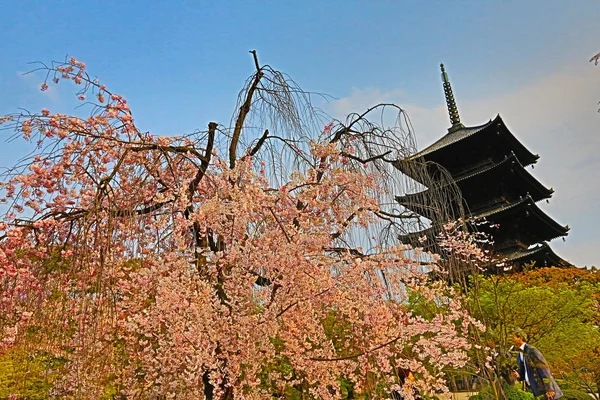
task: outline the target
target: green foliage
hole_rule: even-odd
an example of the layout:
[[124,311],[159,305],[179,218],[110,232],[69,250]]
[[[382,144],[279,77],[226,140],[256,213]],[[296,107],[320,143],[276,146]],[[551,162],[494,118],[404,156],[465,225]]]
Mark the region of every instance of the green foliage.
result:
[[507,400],[533,400],[534,398],[533,394],[528,392],[524,391],[516,386],[510,386],[508,385],[503,387]]
[[563,392],[567,389],[572,389],[571,384],[570,382],[563,379],[557,378],[554,379]]
[[63,273],[68,270],[69,266],[69,262],[61,255],[61,251],[66,250],[65,248],[58,248],[58,247],[51,250],[49,257],[41,259],[41,263],[44,273],[48,274],[59,273]]
[[457,285],[453,288],[457,290],[454,294],[449,287],[442,296],[431,299],[426,298],[423,294],[412,291],[407,288],[407,305],[413,315],[419,316],[429,321],[441,314],[444,315],[449,311],[449,300],[456,297],[460,290]]
[[50,355],[46,353],[38,352],[32,354],[23,349],[17,348],[0,355],[0,399],[8,398],[12,394],[16,394],[20,398],[25,398],[29,400],[40,400],[49,398],[49,394],[53,387],[53,382],[57,378],[61,368],[66,361]]
[[339,357],[343,357],[348,356],[356,352],[353,341],[353,335],[352,324],[348,322],[347,318],[335,311],[331,311],[323,321],[323,325],[325,333],[330,340],[337,352]]
[[593,287],[588,284],[573,286],[563,284],[555,288],[547,286],[527,286],[516,279],[494,277],[485,279],[480,278],[478,282],[479,288],[477,299],[472,299],[479,318],[485,322],[488,329],[492,329],[496,336],[501,341],[509,336],[511,328],[516,327],[522,328],[528,335],[530,342],[534,343],[562,326],[568,326],[576,322],[582,322],[589,321],[592,316],[592,297]]
[[563,395],[562,399],[567,400],[590,400],[591,397],[585,392],[580,390],[572,389],[568,389],[566,390],[562,390],[563,394]]
[[354,386],[353,382],[347,379],[340,379],[340,389],[341,393],[340,394],[343,399],[353,398],[354,396]]
[[[507,400],[534,400],[533,394],[522,390],[518,387],[514,385],[503,385],[503,389],[505,393]],[[495,396],[494,395],[493,389],[491,386],[487,386],[482,388],[479,393],[475,395],[470,397],[469,400],[494,400]]]
[[584,388],[589,391],[596,391],[594,381],[600,380],[600,331],[597,324],[600,319],[600,282],[598,273],[574,268],[570,269],[544,268],[509,276],[477,277],[472,280],[472,289],[469,294],[472,309],[476,317],[487,326],[488,346],[495,348],[498,354],[494,360],[496,370],[507,379],[510,374],[510,370],[515,368],[515,353],[509,354],[511,329],[517,327],[523,329],[529,337],[528,342],[536,347],[544,354],[554,376],[562,378],[573,387]]

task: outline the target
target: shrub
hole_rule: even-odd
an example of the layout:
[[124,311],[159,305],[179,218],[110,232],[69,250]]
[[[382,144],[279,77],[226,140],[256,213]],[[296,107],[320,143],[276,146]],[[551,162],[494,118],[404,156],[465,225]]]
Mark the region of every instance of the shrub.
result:
[[[507,400],[534,400],[533,394],[522,390],[516,386],[506,385],[502,385],[506,395]],[[487,386],[482,388],[479,393],[475,395],[470,397],[469,400],[494,400],[493,390],[491,386]],[[580,398],[575,400],[581,400]]]
[[534,397],[532,393],[524,391],[517,386],[511,386],[508,385],[504,386],[505,393],[508,400],[534,400]]
[[564,394],[564,391],[572,388],[572,386],[570,382],[566,380],[557,378],[558,379],[555,379],[556,382],[563,392]]
[[48,398],[48,394],[52,388],[54,380],[58,376],[61,367],[65,361],[45,353],[34,353],[20,347],[14,347],[14,348],[0,355],[0,399],[7,399],[12,394],[16,394],[19,399],[24,398],[31,400],[40,400]]
[[564,396],[560,399],[569,400],[590,400],[591,397],[585,392],[581,390],[571,389],[565,389],[567,390],[562,390]]

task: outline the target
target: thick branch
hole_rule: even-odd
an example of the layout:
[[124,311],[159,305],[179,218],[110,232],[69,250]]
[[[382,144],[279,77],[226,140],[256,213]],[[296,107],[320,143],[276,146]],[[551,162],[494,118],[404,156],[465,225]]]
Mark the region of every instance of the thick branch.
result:
[[286,239],[288,243],[291,243],[291,240],[284,227],[276,215],[271,207],[268,207],[269,210],[273,216],[275,220],[278,224],[280,228],[284,234]]
[[260,149],[266,140],[269,134],[269,130],[267,129],[258,141],[254,148],[250,151],[250,156],[254,156]]
[[191,200],[196,189],[199,183],[205,174],[208,168],[210,161],[214,144],[215,133],[217,128],[217,123],[211,121],[208,126],[208,140],[206,149],[204,157],[201,157],[201,164],[198,170],[194,179],[190,184],[188,189],[188,193],[190,200]]
[[[344,228],[347,227],[350,222],[356,217],[356,213],[352,213],[342,224],[343,229]],[[339,231],[332,234],[332,239],[336,239],[339,237],[340,237],[343,232],[344,231]],[[361,209],[357,210],[359,211],[363,210]]]
[[[204,156],[193,180],[188,187],[188,196],[189,204],[186,209],[184,215],[187,220],[193,211],[193,196],[202,178],[204,177],[209,165],[212,154],[214,143],[215,134],[218,124],[214,122],[210,122],[208,126],[208,132],[207,145]],[[206,258],[202,253],[198,251],[198,248],[206,248],[208,245],[208,231],[204,238],[201,234],[200,224],[194,220],[192,228],[192,233],[194,237],[196,260],[198,272],[203,272],[206,262]]]
[[149,144],[136,147],[129,147],[128,150],[135,152],[142,152],[150,150],[158,150],[182,154],[192,154],[201,160],[206,161],[210,160],[210,152],[208,159],[207,156],[203,156],[195,149],[191,147],[183,146],[163,146],[156,144]]
[[390,154],[392,152],[391,150],[382,154],[374,156],[370,158],[366,159],[362,159],[351,154],[345,152],[341,152],[340,154],[345,157],[353,159],[364,164],[374,161],[378,159],[383,159],[385,162],[385,156]]
[[155,211],[174,201],[170,200],[168,201],[156,203],[150,206],[145,207],[141,209],[123,210],[116,210],[110,213],[114,217],[121,217],[136,216],[145,215]]
[[[376,211],[373,211],[375,215],[383,219],[389,220],[391,221],[389,218],[403,219],[420,219],[421,217],[420,215],[416,214],[411,214],[407,215],[403,214],[398,214],[390,213],[380,210]],[[390,217],[388,218],[384,218],[386,217]]]
[[255,65],[257,72],[259,72],[261,68],[260,67],[257,55],[256,50],[251,50],[250,53],[253,54],[253,60],[254,58]]
[[[250,111],[253,96],[258,86],[258,85],[264,74],[260,68],[257,68],[257,72],[252,83],[247,92],[245,100],[241,106],[239,112],[235,125],[234,130],[229,149],[230,167],[234,169],[237,155],[237,148],[242,129],[245,119]],[[258,67],[258,63],[255,51],[251,51],[254,55],[256,65]]]
[[369,256],[365,254],[356,249],[351,248],[339,247],[329,247],[331,248],[326,248],[323,250],[338,253],[345,253],[356,256],[361,258],[365,258]]

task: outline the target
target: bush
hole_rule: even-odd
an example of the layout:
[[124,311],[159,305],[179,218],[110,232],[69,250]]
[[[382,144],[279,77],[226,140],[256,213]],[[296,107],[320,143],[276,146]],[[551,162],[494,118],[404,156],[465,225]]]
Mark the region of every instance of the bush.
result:
[[[533,394],[522,390],[516,386],[503,385],[503,388],[508,400],[534,400]],[[563,394],[562,400],[589,400],[592,398],[585,392],[580,390],[570,389],[562,390]],[[469,397],[469,400],[494,400],[493,390],[491,386],[486,386],[476,395]]]
[[16,394],[19,399],[24,398],[31,400],[42,400],[48,398],[48,394],[52,388],[54,379],[58,376],[60,366],[64,364],[64,361],[41,352],[36,353],[28,351],[23,348],[16,347],[0,355],[0,399],[6,399],[12,394]]
[[[506,395],[507,400],[534,400],[534,397],[532,393],[526,392],[517,387],[518,386],[502,385]],[[482,388],[479,393],[475,395],[470,397],[469,400],[494,400],[493,390],[491,386],[487,386]],[[583,400],[581,399],[573,399],[576,400]]]
[[573,388],[571,387],[571,383],[569,381],[562,379],[556,378],[555,380],[556,382],[563,392],[566,390]]
[[532,393],[524,391],[518,387],[516,386],[508,386],[508,385],[504,387],[505,392],[508,400],[534,400],[534,396]]
[[562,390],[564,396],[560,399],[569,400],[589,400],[592,398],[587,393],[581,390],[571,389],[564,389],[566,390]]

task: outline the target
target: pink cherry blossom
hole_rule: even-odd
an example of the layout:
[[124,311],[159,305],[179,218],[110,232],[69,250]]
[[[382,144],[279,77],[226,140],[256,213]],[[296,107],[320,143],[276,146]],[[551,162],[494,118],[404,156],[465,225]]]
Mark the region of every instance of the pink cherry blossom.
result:
[[[235,132],[214,123],[198,134],[167,137],[140,132],[126,99],[89,78],[82,63],[71,57],[67,63],[54,66],[49,72],[76,84],[81,101],[87,92],[96,93],[99,103],[88,118],[48,113],[2,119],[39,146],[30,163],[5,178],[0,190],[11,206],[0,226],[0,352],[22,343],[66,360],[53,392],[64,398],[101,398],[110,385],[123,398],[202,398],[207,390],[216,398],[270,398],[295,388],[322,399],[340,398],[340,377],[352,381],[356,391],[368,391],[374,380],[391,389],[397,383],[392,372],[400,368],[413,370],[422,393],[445,389],[440,370],[466,365],[470,331],[484,328],[464,311],[456,293],[442,285],[429,282],[421,261],[409,255],[421,253],[400,243],[385,245],[380,241],[368,251],[350,243],[357,231],[370,238],[369,230],[381,220],[380,203],[382,176],[358,156],[363,143],[353,135],[331,140],[337,126],[328,123],[318,140],[273,137],[273,151],[288,151],[304,162],[300,168],[288,168],[259,157],[258,140],[244,138],[249,148],[240,152],[232,145]],[[446,311],[427,319],[413,313],[404,300],[409,290],[431,301],[445,301]],[[465,257],[483,257],[472,243],[449,235],[445,242]],[[433,254],[428,269],[440,269]],[[36,334],[24,334],[34,325]]]

